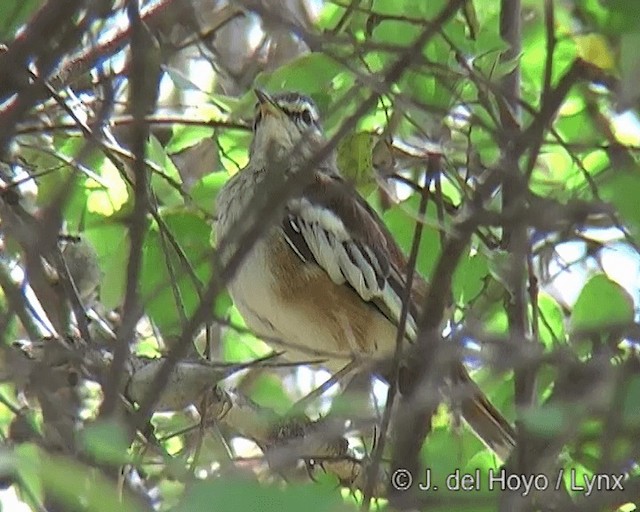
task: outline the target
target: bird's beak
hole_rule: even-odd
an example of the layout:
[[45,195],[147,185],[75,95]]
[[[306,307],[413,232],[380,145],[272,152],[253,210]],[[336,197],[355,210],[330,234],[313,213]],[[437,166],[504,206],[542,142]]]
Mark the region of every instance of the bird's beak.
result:
[[280,108],[270,95],[264,90],[259,88],[255,88],[254,92],[258,99],[260,105],[259,106],[262,116],[265,117],[268,115],[272,115],[278,117],[283,113]]

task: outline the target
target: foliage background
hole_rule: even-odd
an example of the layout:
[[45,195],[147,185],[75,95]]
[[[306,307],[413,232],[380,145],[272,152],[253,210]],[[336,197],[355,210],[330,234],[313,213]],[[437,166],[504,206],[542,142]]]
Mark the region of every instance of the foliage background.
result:
[[[421,241],[415,267],[434,283],[425,327],[450,314],[449,344],[468,360],[488,397],[518,426],[519,445],[508,465],[516,474],[573,472],[577,476],[625,473],[624,490],[590,496],[570,489],[576,510],[634,510],[640,487],[637,473],[640,385],[636,352],[638,339],[640,197],[638,95],[640,24],[632,2],[621,0],[505,0],[501,2],[429,0],[278,1],[159,0],[155,2],[4,0],[0,5],[0,115],[2,252],[0,262],[0,360],[0,471],[4,480],[3,504],[12,496],[33,510],[337,510],[385,506],[431,510],[529,510],[549,508],[550,499],[497,492],[451,493],[386,492],[389,476],[394,467],[431,468],[440,479],[451,471],[496,468],[500,463],[464,429],[457,428],[455,403],[438,409],[429,428],[413,430],[409,421],[377,456],[371,441],[376,412],[362,428],[336,432],[347,445],[324,442],[299,447],[282,467],[265,455],[289,438],[308,437],[310,423],[271,423],[329,375],[308,368],[222,367],[219,363],[246,363],[269,354],[270,348],[247,332],[224,289],[225,270],[218,274],[212,229],[216,193],[228,177],[246,165],[255,84],[271,91],[295,89],[312,96],[324,114],[324,127],[335,140],[343,170],[377,210],[408,253],[420,223]],[[336,388],[304,410],[313,421],[328,413]],[[435,357],[426,343],[417,347],[417,369],[424,372]],[[304,472],[290,468],[302,453],[316,462]],[[385,389],[376,395],[384,406]]]

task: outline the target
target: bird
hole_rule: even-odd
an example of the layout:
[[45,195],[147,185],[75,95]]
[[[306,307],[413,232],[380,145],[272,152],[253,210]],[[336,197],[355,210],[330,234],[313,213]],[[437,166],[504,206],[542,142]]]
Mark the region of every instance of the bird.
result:
[[[326,142],[317,105],[311,98],[298,92],[271,93],[255,88],[256,103],[248,164],[226,182],[217,195],[215,231],[218,242],[223,244],[255,201],[266,193],[270,180],[289,175],[299,177],[299,186],[276,213],[277,221],[267,227],[246,255],[227,285],[232,299],[250,329],[265,340],[282,340],[285,358],[291,361],[308,361],[311,356],[320,356],[324,367],[334,373],[353,363],[371,367],[393,357],[408,272],[407,258],[380,217],[359,193],[342,178],[333,154],[329,153],[322,162],[310,167],[309,163]],[[450,370],[457,389],[465,389],[459,404],[461,415],[479,439],[505,462],[515,445],[514,428],[491,403],[471,377],[463,363],[458,360]],[[410,343],[416,340],[418,315],[428,283],[416,275],[409,299],[405,337]]]

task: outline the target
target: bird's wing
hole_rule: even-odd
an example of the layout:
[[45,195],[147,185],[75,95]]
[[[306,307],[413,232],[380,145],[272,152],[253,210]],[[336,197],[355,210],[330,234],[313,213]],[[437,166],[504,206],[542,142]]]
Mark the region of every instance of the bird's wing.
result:
[[[288,243],[298,256],[305,261],[319,265],[336,284],[349,284],[364,301],[372,303],[394,324],[398,325],[401,312],[403,291],[406,284],[406,261],[402,252],[377,214],[355,191],[338,176],[318,172],[300,197],[289,202],[282,225]],[[416,313],[414,301],[411,301],[406,327],[406,334],[409,339],[414,339],[416,332]]]
[[[363,300],[374,304],[393,324],[398,325],[402,306],[403,291],[406,285],[406,259],[390,233],[377,214],[357,193],[338,176],[317,173],[312,183],[306,187],[301,197],[289,202],[282,225],[287,241],[292,249],[304,261],[314,263],[323,268],[334,282],[351,286]],[[504,461],[515,444],[515,434],[512,427],[492,405],[472,379],[461,362],[456,362],[452,367],[449,374],[453,384],[462,387],[461,410],[465,419],[480,438]],[[418,309],[426,295],[426,283],[420,276],[415,275],[406,327],[406,335],[411,340],[415,340]]]

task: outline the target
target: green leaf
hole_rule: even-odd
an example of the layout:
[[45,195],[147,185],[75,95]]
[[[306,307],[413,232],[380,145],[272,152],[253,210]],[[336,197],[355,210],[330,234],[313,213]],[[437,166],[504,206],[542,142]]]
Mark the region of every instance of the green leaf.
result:
[[631,229],[633,235],[637,237],[640,236],[640,209],[638,206],[638,199],[640,196],[640,174],[637,172],[626,172],[623,170],[618,170],[614,173],[608,173],[606,182],[600,187],[600,196],[603,200],[611,202],[614,205],[627,226]]
[[[413,240],[416,219],[418,214],[419,202],[419,197],[414,194],[408,200],[396,205],[383,214],[384,221],[391,231],[395,239],[408,256]],[[426,220],[423,227],[421,240],[417,260],[417,269],[422,276],[428,278],[432,271],[440,252],[440,236],[437,227],[437,214],[435,205],[431,200],[427,206]]]
[[[491,455],[479,457],[482,453],[487,454],[488,450],[465,426],[453,432],[451,428],[432,428],[421,451],[421,457],[424,462],[431,480],[431,485],[436,485],[437,489],[431,489],[442,501],[443,505],[430,507],[429,510],[443,512],[451,510],[451,505],[444,505],[450,500],[455,500],[461,491],[456,489],[455,485],[460,485],[462,474],[472,474],[477,485],[473,491],[467,491],[481,500],[487,508],[479,507],[472,510],[496,510],[496,503],[492,500],[492,496],[484,482],[487,476],[487,467],[496,467],[496,463],[491,464]],[[415,476],[414,486],[425,481],[426,475]],[[476,461],[471,466],[471,460]]]
[[331,512],[339,509],[342,499],[333,486],[316,484],[288,486],[284,489],[280,487],[262,485],[255,481],[232,480],[228,479],[214,479],[204,482],[196,482],[190,488],[181,504],[174,508],[172,512],[210,512],[214,503],[215,512],[230,512],[249,511],[272,512],[301,511],[310,512]]
[[[235,328],[231,328],[226,330],[223,340],[223,352],[225,361],[234,362],[240,362],[254,359],[265,356],[273,351],[271,347],[256,337],[250,332],[241,332]],[[235,307],[231,307],[228,311],[229,320],[232,326],[236,326],[246,329],[246,325],[242,317]]]
[[585,145],[593,145],[600,144],[603,138],[595,124],[592,116],[586,108],[584,104],[580,105],[584,100],[580,97],[571,97],[569,100],[574,108],[570,108],[565,114],[563,111],[554,124],[555,127],[564,138]]
[[538,294],[538,301],[539,315],[538,326],[540,334],[540,338],[546,348],[553,348],[556,342],[565,342],[564,315],[560,306],[554,298],[545,293]]
[[486,313],[484,325],[484,329],[489,333],[497,335],[503,334],[507,334],[509,330],[509,326],[508,317],[506,312],[501,304],[494,304],[492,309]]
[[87,453],[92,455],[96,460],[120,465],[125,463],[130,459],[127,455],[129,444],[125,430],[121,424],[111,421],[101,421],[92,424],[88,424],[81,432],[82,442]]
[[[524,32],[523,50],[520,61],[525,99],[538,106],[543,85],[542,81],[547,60],[547,47],[545,37],[545,30],[542,24],[538,23]],[[552,85],[556,84],[560,77],[564,75],[576,57],[576,45],[572,39],[560,38],[554,48],[551,81]]]
[[328,55],[321,53],[309,53],[298,58],[269,75],[259,74],[256,80],[257,84],[271,92],[276,92],[286,90],[296,90],[312,96],[322,111],[327,106],[331,98],[332,83],[338,74],[346,71],[344,67]]
[[630,31],[637,30],[640,26],[640,22],[633,9],[632,4],[627,0],[609,0],[605,3],[598,0],[582,0],[579,2],[583,10],[590,15],[592,21],[598,26],[596,27],[605,33],[614,37]]
[[250,134],[245,131],[231,130],[226,130],[218,136],[218,143],[220,150],[221,161],[225,169],[231,174],[237,172],[247,164],[248,160],[248,150],[250,143]]
[[85,465],[66,457],[56,456],[31,446],[21,446],[19,451],[15,452],[15,462],[21,479],[30,483],[29,488],[33,489],[34,476],[40,481],[34,487],[41,486],[48,495],[67,506],[64,510],[89,510],[93,512],[111,512],[115,510],[126,512],[142,511],[135,501],[131,499],[127,493],[120,493],[114,483],[98,470]]
[[123,224],[113,222],[108,223],[107,218],[102,218],[101,222],[96,222],[82,233],[95,249],[103,276],[100,292],[100,300],[107,309],[115,308],[122,303],[125,288],[127,263],[129,255],[129,243],[128,232]]
[[64,162],[69,158],[56,158],[58,152],[63,157],[74,157],[76,152],[84,144],[80,137],[69,137],[59,147],[42,144],[42,146],[32,147],[23,149],[24,158],[28,160],[31,165],[43,174],[37,178],[38,192],[37,202],[38,206],[44,206],[49,204],[57,197],[64,187],[70,185],[74,187],[73,196],[82,187],[78,184],[78,180],[70,180],[76,171],[69,165]]
[[570,323],[572,332],[606,328],[612,326],[625,324],[633,321],[634,315],[633,301],[625,289],[605,275],[601,274],[593,277],[584,286],[578,298],[571,314]]
[[198,180],[192,187],[190,193],[191,200],[200,208],[205,211],[213,214],[215,210],[215,200],[217,195],[229,178],[226,172],[215,172],[207,175]]
[[437,15],[447,4],[446,0],[434,0],[427,2],[420,0],[375,0],[375,10],[377,14],[396,16],[410,16],[414,19],[418,18],[422,18],[426,21]]
[[251,385],[251,398],[258,404],[281,415],[289,411],[293,404],[291,398],[286,392],[283,386],[283,382],[281,377],[271,374],[262,373],[258,375]]
[[151,186],[158,200],[165,206],[175,206],[182,205],[184,201],[181,193],[179,189],[182,183],[182,179],[175,165],[162,146],[156,137],[151,136],[147,148],[148,153],[147,158],[161,168],[161,173],[153,171],[150,178]]
[[[167,237],[163,239],[156,225],[150,230],[145,241],[141,281],[141,294],[146,303],[147,311],[164,336],[176,334],[181,330],[182,322],[194,312],[199,303],[198,287],[207,281],[211,273],[209,256],[212,249],[210,244],[211,226],[197,214],[181,207],[175,211],[167,210],[162,212],[162,218],[174,241],[181,249],[182,257],[178,255]],[[196,283],[192,277],[191,272],[195,273]],[[185,263],[182,258],[187,258]]]
[[640,408],[637,407],[640,402],[640,376],[635,376],[630,376],[629,380],[626,384],[626,388],[624,394],[622,406],[622,422],[625,427],[632,429],[637,429],[640,425]]
[[172,137],[165,147],[168,154],[174,154],[191,147],[195,145],[203,139],[212,137],[214,133],[214,129],[207,126],[177,125],[174,127]]
[[87,211],[106,216],[110,216],[120,211],[129,199],[129,193],[128,186],[111,160],[101,156],[100,163],[97,167],[100,177],[100,182],[90,178],[86,179],[85,184],[87,197],[86,204]]
[[486,256],[478,252],[477,254],[463,258],[460,262],[454,273],[452,285],[454,300],[458,303],[464,303],[472,300],[476,298],[484,288],[485,280],[489,273],[489,268]]
[[13,38],[15,32],[22,24],[26,22],[29,16],[43,3],[42,0],[3,0],[0,4],[0,40],[4,41]]
[[564,405],[557,405],[547,404],[541,407],[531,408],[522,411],[520,417],[527,429],[529,431],[543,438],[556,436],[559,431],[562,431],[570,420],[568,413]]
[[337,163],[344,177],[361,191],[364,197],[375,190],[375,184],[376,178],[373,159],[374,159],[374,148],[380,137],[371,132],[356,132],[341,139],[338,145],[337,154]]
[[376,26],[373,32],[373,41],[376,43],[383,43],[404,46],[408,46],[413,42],[420,32],[420,28],[416,26],[402,21],[390,20],[384,20]]
[[640,79],[640,64],[637,57],[637,50],[640,45],[640,32],[633,32],[625,35],[621,38],[620,49],[620,70],[621,74],[620,89],[620,101],[623,105],[630,104],[638,98],[638,90],[637,85]]
[[346,8],[330,2],[322,2],[322,8],[316,22],[318,28],[330,30],[340,21],[346,10]]
[[[475,125],[471,131],[471,145],[478,154],[483,165],[490,166],[496,162],[500,156],[500,152],[497,144],[496,144],[492,134],[479,125]],[[490,128],[495,124],[484,108],[475,104],[475,100],[471,107],[471,113]]]

